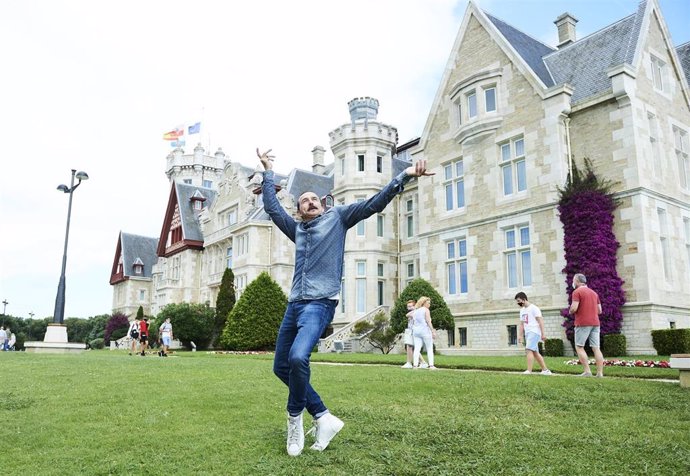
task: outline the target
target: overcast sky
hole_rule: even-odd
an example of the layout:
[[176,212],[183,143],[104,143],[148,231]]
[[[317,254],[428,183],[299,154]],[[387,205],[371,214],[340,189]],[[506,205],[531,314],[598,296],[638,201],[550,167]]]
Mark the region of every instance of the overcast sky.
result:
[[[328,149],[328,132],[349,121],[347,102],[357,96],[374,96],[380,101],[379,120],[398,127],[400,143],[420,135],[467,5],[467,0],[351,0],[347,2],[319,0],[256,0],[244,2],[194,1],[101,1],[27,0],[4,2],[0,9],[1,74],[0,128],[3,132],[0,182],[0,299],[7,300],[7,315],[39,318],[52,316],[62,260],[68,197],[55,189],[61,183],[69,184],[71,169],[84,170],[91,177],[74,192],[67,265],[66,317],[84,317],[111,312],[112,290],[108,283],[119,231],[157,237],[161,230],[169,190],[164,161],[171,148],[161,135],[179,125],[202,121],[202,134],[187,138],[186,153],[191,151],[199,139],[211,153],[221,146],[230,159],[251,166],[256,165],[255,147],[274,148],[277,170],[286,174],[293,167],[310,168],[312,147],[320,145]],[[553,47],[558,36],[553,21],[566,10],[578,18],[578,39],[636,11],[637,0],[480,0],[481,8]],[[675,46],[690,40],[690,3],[686,0],[660,0]]]

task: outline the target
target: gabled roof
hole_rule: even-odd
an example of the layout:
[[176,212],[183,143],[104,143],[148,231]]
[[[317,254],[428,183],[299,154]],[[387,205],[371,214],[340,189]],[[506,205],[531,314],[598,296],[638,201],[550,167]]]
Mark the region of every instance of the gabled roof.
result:
[[644,14],[644,1],[638,7],[638,12],[623,19],[546,56],[544,60],[557,84],[569,83],[573,88],[572,102],[576,103],[585,99],[598,96],[611,89],[611,80],[607,73],[612,67],[624,64],[632,64],[635,51],[635,47],[640,31],[641,18]]
[[676,48],[676,52],[678,56],[680,62],[687,82],[690,86],[690,42],[681,45]]
[[217,194],[216,190],[178,182],[173,182],[168,202],[168,204],[158,245],[157,252],[159,256],[165,256],[167,241],[176,207],[179,212],[179,216],[182,229],[182,237],[183,245],[177,248],[176,251],[191,246],[198,248],[203,247],[203,235],[200,228],[198,217],[202,210],[194,210],[192,197],[198,198],[200,196],[206,199],[203,203],[203,209],[210,208],[215,201]]
[[[158,244],[158,239],[156,238],[120,232],[111,274],[111,284],[118,282],[133,276],[140,277],[151,278],[152,274],[152,267],[157,261],[156,249]],[[137,275],[134,272],[134,264],[143,264],[143,274]],[[122,259],[123,271],[121,275],[117,275],[118,265],[121,257]]]
[[544,44],[490,14],[484,12],[498,30],[544,84],[548,88],[555,84],[543,60],[544,56],[556,50]]

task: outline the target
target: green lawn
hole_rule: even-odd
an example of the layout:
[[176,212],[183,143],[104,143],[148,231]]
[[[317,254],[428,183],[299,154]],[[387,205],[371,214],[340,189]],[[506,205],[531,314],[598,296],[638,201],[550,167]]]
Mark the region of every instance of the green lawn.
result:
[[[436,372],[400,370],[401,356],[341,355],[314,355],[314,360],[330,359],[384,362],[388,365],[313,365],[312,381],[334,413],[345,421],[345,427],[323,454],[306,450],[298,459],[285,455],[285,388],[271,373],[271,355],[245,356],[181,353],[169,358],[129,356],[119,351],[93,351],[77,355],[0,353],[0,417],[4,423],[0,441],[0,470],[5,474],[211,474],[362,475],[473,474],[566,475],[690,474],[690,391],[674,383],[628,378],[580,379],[567,376],[523,376],[518,373],[441,370]],[[490,367],[523,369],[522,358],[476,358]],[[464,366],[473,359],[440,356],[438,364]],[[548,362],[559,373],[566,371],[556,365],[565,357]],[[663,378],[677,378],[677,370],[668,370]],[[652,372],[656,369],[615,369]]]

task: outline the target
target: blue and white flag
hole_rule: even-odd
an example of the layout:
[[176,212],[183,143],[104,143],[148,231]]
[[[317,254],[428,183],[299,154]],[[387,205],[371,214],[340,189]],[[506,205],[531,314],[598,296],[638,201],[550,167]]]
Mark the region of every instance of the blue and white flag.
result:
[[188,127],[188,134],[195,134],[200,133],[201,126],[201,122],[198,122]]

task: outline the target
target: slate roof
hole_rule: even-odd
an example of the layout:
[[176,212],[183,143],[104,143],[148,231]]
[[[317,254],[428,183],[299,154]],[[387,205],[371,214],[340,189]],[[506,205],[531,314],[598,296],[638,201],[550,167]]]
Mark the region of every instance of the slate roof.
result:
[[676,50],[688,84],[690,85],[690,41],[677,47]]
[[175,181],[176,193],[183,230],[183,235],[186,240],[204,241],[199,225],[198,218],[198,211],[193,210],[193,204],[190,198],[198,191],[206,200],[203,204],[205,208],[210,208],[216,199],[217,193],[215,190],[177,182]]
[[[625,64],[632,65],[645,16],[648,1],[642,0],[639,4],[636,12],[600,30],[559,49],[553,49],[488,13],[484,12],[487,17],[496,27],[500,33],[524,60],[536,75],[547,87],[567,83],[573,87],[572,103],[577,103],[611,92],[611,80],[606,73],[613,67]],[[686,78],[690,81],[690,42],[676,48]]]
[[554,81],[546,67],[543,60],[544,56],[555,51],[554,49],[542,43],[490,14],[484,12],[489,19],[517,52],[546,86],[550,87],[554,85]]
[[[121,252],[124,276],[140,276],[149,278],[152,277],[152,267],[157,261],[158,257],[156,251],[158,243],[158,238],[148,237],[121,232],[120,236]],[[134,273],[133,264],[140,259],[143,265],[143,275],[137,275]]]
[[611,80],[606,74],[612,67],[627,63],[631,65],[639,32],[641,18],[643,11],[638,10],[638,13],[631,15],[565,47],[545,57],[544,59],[557,84],[569,83],[573,88],[572,102],[576,103],[585,99],[598,96],[611,90]]

